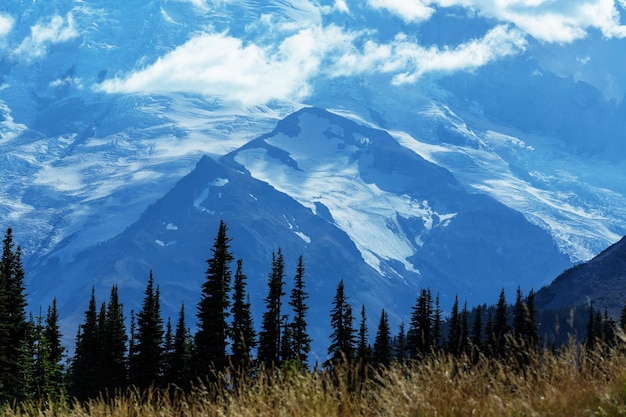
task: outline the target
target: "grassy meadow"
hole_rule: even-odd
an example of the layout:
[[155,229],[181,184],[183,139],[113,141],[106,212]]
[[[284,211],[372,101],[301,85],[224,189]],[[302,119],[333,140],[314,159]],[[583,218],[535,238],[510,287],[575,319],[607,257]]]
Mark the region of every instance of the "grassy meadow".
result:
[[548,352],[531,356],[523,368],[511,360],[502,361],[481,357],[470,364],[469,358],[456,358],[443,354],[417,362],[371,371],[366,379],[358,378],[359,370],[344,368],[321,372],[282,372],[273,377],[263,376],[239,382],[234,389],[227,374],[222,377],[221,382],[208,386],[201,385],[188,392],[173,390],[167,393],[152,391],[141,393],[132,390],[107,398],[102,397],[83,404],[73,402],[16,404],[2,409],[2,416],[109,417],[135,417],[266,416],[321,417],[382,416],[569,416],[626,416],[626,353],[618,350],[588,352],[581,346],[573,344],[556,354]]

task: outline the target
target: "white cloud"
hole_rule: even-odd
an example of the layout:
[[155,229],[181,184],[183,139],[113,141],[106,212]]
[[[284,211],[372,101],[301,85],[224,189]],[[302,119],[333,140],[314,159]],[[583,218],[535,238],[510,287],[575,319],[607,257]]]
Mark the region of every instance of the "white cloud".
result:
[[415,0],[368,0],[370,6],[376,9],[384,9],[400,17],[407,22],[418,22],[428,20],[435,11],[435,9],[428,6],[431,1]]
[[6,36],[12,29],[14,22],[13,18],[11,16],[7,15],[1,15],[0,13],[0,37]]
[[319,70],[324,44],[321,39],[327,36],[314,29],[304,29],[284,39],[277,48],[263,47],[253,44],[245,44],[239,39],[223,34],[203,34],[192,39],[172,52],[160,58],[153,64],[143,70],[133,73],[125,79],[114,79],[105,81],[99,88],[110,93],[127,92],[194,92],[219,97],[227,101],[235,101],[250,105],[265,103],[272,100],[292,99],[306,96],[309,91],[308,80]]
[[71,13],[68,13],[65,18],[57,15],[53,17],[50,21],[44,24],[40,23],[31,27],[31,32],[30,36],[26,38],[14,52],[15,54],[22,55],[32,58],[40,57],[46,54],[47,45],[65,42],[79,36],[74,24],[74,19]]
[[619,12],[618,8],[626,9],[626,1],[622,0],[410,0],[367,0],[370,6],[379,9],[384,9],[408,22],[420,22],[429,18],[434,11],[434,7],[443,7],[460,6],[474,10],[487,17],[494,18],[507,23],[513,23],[537,39],[548,42],[567,43],[585,37],[589,29],[594,28],[600,30],[606,37],[626,37],[626,26],[620,24]]

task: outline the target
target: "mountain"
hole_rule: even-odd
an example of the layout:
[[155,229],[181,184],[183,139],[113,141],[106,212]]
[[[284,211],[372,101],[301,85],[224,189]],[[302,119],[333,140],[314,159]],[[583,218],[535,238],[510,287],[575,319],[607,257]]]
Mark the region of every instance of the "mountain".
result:
[[261,136],[216,161],[204,156],[193,170],[119,235],[86,249],[68,259],[63,256],[64,244],[71,244],[71,237],[58,245],[59,250],[48,253],[32,271],[33,278],[40,281],[31,298],[45,305],[54,294],[68,322],[79,323],[93,285],[102,296],[114,282],[118,284],[126,308],[140,309],[139,294],[151,269],[161,290],[165,315],[174,316],[182,301],[188,306],[197,304],[209,252],[220,219],[227,223],[235,256],[244,260],[255,317],[261,316],[272,255],[280,247],[285,255],[288,289],[300,254],[304,256],[311,310],[309,322],[317,347],[316,354],[323,360],[325,342],[330,333],[328,316],[334,290],[341,278],[346,282],[346,291],[355,305],[365,304],[373,321],[382,308],[391,310],[395,326],[408,319],[419,289],[429,287],[442,296],[442,307],[447,308],[457,293],[473,305],[496,297],[502,287],[512,294],[522,281],[527,288],[540,287],[569,265],[569,259],[559,251],[549,234],[526,220],[521,214],[484,195],[464,188],[448,171],[429,162],[399,144],[389,133],[363,126],[322,109],[305,108],[280,121],[271,133]]
[[[243,219],[282,213],[291,225],[269,226],[283,217],[265,220],[265,225],[228,221],[250,276],[258,280],[267,273],[269,254],[278,246],[291,247],[288,262],[317,244],[316,230],[324,230],[335,258],[330,269],[358,268],[352,291],[354,303],[367,302],[373,316],[384,303],[398,322],[407,312],[413,288],[400,295],[396,288],[427,285],[443,294],[464,293],[469,301],[489,302],[501,287],[537,288],[573,264],[589,260],[626,234],[626,187],[624,150],[626,73],[621,53],[626,45],[626,10],[622,1],[582,0],[516,3],[467,1],[395,2],[336,0],[215,1],[211,0],[129,0],[122,5],[106,0],[28,2],[9,0],[0,3],[0,227],[11,227],[24,250],[30,306],[35,312],[55,295],[68,300],[61,312],[71,337],[82,307],[75,303],[94,284],[101,300],[113,282],[128,283],[127,307],[136,306],[149,267],[165,282],[176,279],[178,265],[189,279],[201,280],[218,215],[198,230],[184,225],[196,221],[195,195],[172,204],[161,225],[145,223],[159,206],[202,166],[216,164],[195,189],[210,190],[238,184],[264,203],[210,210]],[[197,281],[174,290],[173,309],[183,298],[193,304]],[[296,228],[321,219],[313,231]],[[247,237],[258,226],[268,236]],[[194,245],[193,260],[184,249]]]
[[575,266],[563,272],[549,285],[538,291],[536,295],[536,301],[538,308],[547,309],[557,309],[593,306],[601,311],[607,309],[611,317],[618,317],[626,302],[626,238],[622,238],[589,261]]

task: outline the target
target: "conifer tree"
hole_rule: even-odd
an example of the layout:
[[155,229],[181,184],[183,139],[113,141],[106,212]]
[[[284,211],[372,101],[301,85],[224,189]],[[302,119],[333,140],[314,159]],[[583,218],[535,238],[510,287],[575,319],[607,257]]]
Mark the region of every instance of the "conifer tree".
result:
[[303,257],[299,256],[294,283],[289,303],[293,310],[293,319],[291,326],[294,349],[295,359],[302,364],[307,362],[310,349],[311,339],[307,331],[307,326],[306,315],[308,308],[306,301],[309,295],[305,292]]
[[71,366],[70,389],[71,395],[81,401],[97,396],[101,388],[99,377],[94,371],[99,368],[100,354],[100,344],[98,324],[98,317],[96,307],[95,290],[92,288],[88,309],[86,309],[84,323],[80,325],[76,339],[75,353]]
[[0,262],[0,403],[13,400],[21,400],[25,399],[31,383],[32,360],[29,345],[31,338],[31,327],[27,321],[25,288],[23,283],[24,275],[21,258],[21,248],[14,245],[13,240],[12,229],[8,227],[3,240],[2,256]]
[[52,304],[48,307],[46,317],[43,333],[49,348],[49,360],[52,368],[51,379],[54,394],[53,399],[57,399],[59,394],[65,390],[65,380],[63,360],[65,349],[62,345],[60,327],[58,323],[58,318],[57,301],[54,297]]
[[366,319],[366,312],[365,307],[366,306],[362,305],[361,312],[361,318],[358,335],[357,354],[357,359],[361,364],[366,365],[370,362],[371,358],[371,348],[368,339],[368,331]]
[[439,294],[437,294],[434,308],[432,314],[432,343],[433,349],[439,348],[441,341],[441,331],[442,319],[441,315],[442,313],[440,305],[440,298]]
[[246,282],[247,278],[242,269],[242,259],[237,260],[237,267],[234,279],[233,292],[233,302],[231,312],[233,319],[230,332],[230,336],[233,342],[232,353],[232,365],[237,370],[243,370],[247,368],[251,365],[251,350],[256,347],[256,333],[254,329],[249,296],[246,290]]
[[459,353],[463,354],[468,353],[469,349],[469,312],[467,308],[467,302],[464,302],[464,306],[460,314],[460,323],[461,331],[460,344],[460,348]]
[[471,332],[470,338],[473,351],[481,351],[483,347],[483,336],[482,313],[482,308],[479,304],[475,310],[474,319]]
[[405,361],[407,353],[407,342],[405,330],[405,323],[401,322],[398,334],[396,338],[397,341],[394,352],[395,359],[401,363]]
[[117,391],[127,386],[127,350],[126,346],[128,339],[124,319],[123,306],[119,301],[118,288],[115,284],[111,289],[110,297],[106,309],[104,322],[101,326],[101,338],[102,352],[100,358],[102,377],[101,382],[103,387],[111,396]]
[[281,249],[279,248],[277,254],[272,256],[272,266],[268,281],[268,294],[265,299],[266,307],[262,320],[262,329],[260,333],[259,341],[258,360],[268,368],[280,365],[281,361],[280,355],[281,351],[281,325],[282,321],[281,307],[282,303],[281,299],[285,294],[283,290],[284,282],[284,262]]
[[620,326],[622,330],[622,331],[626,332],[626,303],[625,303],[620,313]]
[[412,312],[410,327],[407,335],[407,339],[410,354],[416,357],[420,357],[429,353],[435,348],[433,336],[433,310],[432,295],[430,290],[422,289]]
[[336,364],[341,363],[345,360],[350,361],[354,360],[355,334],[353,327],[353,319],[352,308],[344,292],[344,284],[342,279],[338,284],[333,301],[333,308],[331,312],[331,326],[333,330],[331,336],[331,342],[328,351],[330,357],[329,364]]
[[453,304],[448,322],[448,350],[451,354],[456,355],[460,354],[461,336],[461,324],[460,320],[459,309],[458,296],[455,296],[455,300]]
[[231,269],[230,264],[234,258],[230,251],[230,239],[227,235],[227,227],[224,221],[220,221],[218,232],[213,245],[211,258],[207,260],[208,267],[206,273],[206,281],[202,284],[201,297],[197,310],[198,328],[195,337],[195,349],[196,355],[195,364],[200,377],[207,377],[215,372],[224,370],[228,362],[226,352],[229,327],[227,321],[230,303],[228,295],[230,291],[231,279]]
[[373,352],[374,362],[379,365],[388,366],[390,363],[392,358],[392,354],[390,330],[388,320],[388,315],[383,308],[381,315],[375,340]]
[[511,330],[508,319],[508,306],[506,301],[504,289],[502,289],[496,307],[492,330],[492,339],[491,346],[493,346],[494,352],[497,355],[501,357],[505,355],[507,347],[507,342],[506,340]]
[[162,385],[166,386],[172,383],[172,378],[171,365],[173,360],[174,352],[174,331],[172,326],[171,319],[168,317],[165,328],[165,332],[163,346],[162,375]]
[[164,334],[163,321],[160,311],[160,293],[158,285],[155,290],[152,271],[150,271],[148,282],[146,289],[141,311],[137,315],[137,323],[135,351],[131,358],[133,362],[129,368],[133,371],[130,377],[130,382],[140,389],[146,389],[149,387],[160,383],[162,374],[163,354],[163,338]]
[[192,348],[191,337],[186,326],[184,305],[182,303],[175,330],[173,346],[173,354],[170,361],[169,368],[170,375],[167,379],[168,382],[177,386],[184,388],[188,386],[192,379],[191,372],[191,364]]

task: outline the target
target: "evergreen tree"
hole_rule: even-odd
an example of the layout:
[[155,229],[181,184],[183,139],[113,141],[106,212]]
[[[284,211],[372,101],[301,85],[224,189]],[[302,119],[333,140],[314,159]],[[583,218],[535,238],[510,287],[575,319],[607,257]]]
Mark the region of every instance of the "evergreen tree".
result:
[[259,361],[269,368],[280,365],[281,361],[280,355],[281,351],[281,321],[282,317],[281,310],[282,303],[281,299],[285,294],[283,290],[284,282],[284,262],[281,249],[279,247],[277,255],[272,254],[272,266],[268,281],[268,294],[265,299],[266,307],[262,320],[262,329],[260,333],[258,356]]
[[150,271],[148,283],[146,289],[141,311],[137,315],[137,322],[135,351],[131,357],[133,362],[130,368],[133,372],[130,376],[130,382],[140,389],[146,389],[151,386],[160,383],[162,374],[163,356],[163,338],[164,334],[163,325],[163,320],[160,313],[160,294],[158,285],[155,290],[152,272]]
[[407,336],[407,340],[409,347],[409,352],[412,356],[419,357],[431,353],[435,347],[433,335],[433,307],[431,290],[422,289],[412,312],[410,327]]
[[283,364],[287,361],[295,361],[296,359],[294,336],[294,332],[293,323],[289,321],[289,316],[285,314],[282,318],[281,323],[281,330],[281,346],[280,353],[281,361]]
[[621,311],[620,316],[620,327],[622,330],[622,331],[626,332],[626,303],[625,303]]
[[331,326],[333,330],[331,336],[331,342],[328,351],[330,357],[329,364],[335,364],[343,362],[344,360],[351,361],[354,359],[355,336],[355,332],[353,328],[353,320],[352,309],[344,292],[344,284],[342,279],[337,287],[335,296],[333,300],[333,308],[331,312]]
[[361,314],[361,318],[358,335],[357,355],[357,359],[361,364],[366,365],[370,362],[371,358],[371,350],[370,345],[368,339],[368,330],[366,320],[366,312],[365,307],[366,306],[362,305]]
[[76,339],[75,352],[73,360],[71,364],[70,393],[80,401],[95,397],[100,391],[101,387],[99,377],[94,371],[99,368],[100,356],[100,345],[97,310],[96,309],[95,290],[92,288],[88,309],[86,309],[84,323],[80,325]]
[[192,346],[191,337],[185,322],[185,310],[184,305],[182,303],[175,330],[173,346],[173,353],[168,367],[170,375],[166,380],[170,383],[183,388],[188,386],[191,380],[191,366]]
[[200,377],[210,376],[212,372],[224,370],[227,364],[226,350],[229,327],[227,321],[230,303],[228,296],[231,283],[231,271],[230,264],[234,258],[230,251],[230,244],[231,239],[227,237],[227,228],[225,223],[221,220],[212,250],[212,257],[207,260],[208,266],[206,273],[206,279],[202,286],[201,295],[201,300],[198,305],[197,317],[198,321],[198,329],[195,336],[195,351],[197,356],[195,363]]
[[172,384],[172,376],[171,365],[173,360],[174,354],[174,333],[171,321],[172,320],[168,317],[165,328],[165,332],[163,346],[162,375],[162,385],[165,386]]
[[48,401],[56,397],[56,393],[54,381],[54,374],[55,368],[51,360],[50,349],[50,344],[45,335],[45,327],[42,315],[40,310],[40,314],[35,320],[31,314],[30,324],[32,329],[31,352],[33,360],[33,368],[32,373],[33,383],[32,389],[34,396],[37,400]]
[[407,342],[405,330],[405,323],[401,322],[398,334],[396,339],[397,341],[394,352],[396,360],[402,363],[406,359],[407,351]]
[[463,354],[464,353],[468,353],[469,349],[469,313],[467,307],[467,302],[465,302],[462,310],[460,314],[460,325],[461,331],[460,336],[460,346],[459,353]]
[[251,351],[256,345],[256,333],[254,329],[249,296],[246,291],[246,282],[247,278],[242,269],[242,259],[237,260],[237,269],[235,275],[233,289],[233,302],[231,312],[233,319],[230,334],[233,341],[232,354],[232,365],[237,370],[242,370],[251,366]]
[[306,315],[308,308],[306,301],[309,295],[305,292],[303,259],[301,255],[298,260],[298,263],[294,280],[294,286],[291,292],[289,304],[293,310],[293,321],[291,325],[295,358],[302,364],[307,362],[310,349],[311,339],[307,331],[307,326]]
[[491,347],[493,345],[494,353],[499,356],[504,356],[507,348],[507,342],[506,340],[511,330],[508,319],[508,307],[505,296],[504,289],[502,289],[496,307],[492,330],[492,338]]
[[482,306],[478,305],[475,310],[474,319],[472,326],[471,335],[470,334],[472,348],[474,352],[482,350],[483,346],[483,334],[482,317],[483,311]]
[[432,315],[432,345],[435,350],[440,346],[441,341],[441,337],[442,313],[440,305],[440,297],[438,293],[435,302],[435,306]]
[[13,240],[12,229],[8,228],[3,241],[2,256],[0,260],[0,403],[13,400],[24,400],[31,384],[32,359],[29,344],[32,339],[31,328],[28,322],[25,310],[26,306],[26,298],[24,284],[24,273],[21,258],[21,248],[14,245]]
[[109,301],[106,310],[104,321],[101,325],[101,344],[102,348],[100,357],[101,377],[101,385],[111,396],[117,391],[127,386],[127,365],[126,346],[128,339],[124,319],[123,306],[119,301],[118,288],[115,284],[111,289]]
[[456,355],[460,354],[461,340],[461,324],[460,320],[459,309],[458,296],[455,296],[455,300],[452,307],[450,317],[448,321],[448,350],[451,354]]
[[392,354],[390,330],[388,320],[388,315],[383,308],[381,314],[374,345],[374,353],[373,351],[374,362],[379,365],[388,366],[390,363],[392,358]]
[[58,399],[60,395],[65,389],[65,379],[63,362],[65,349],[62,345],[60,327],[58,323],[59,318],[58,314],[56,297],[54,298],[51,306],[48,307],[46,316],[45,325],[43,329],[43,335],[49,348],[49,359],[51,370],[51,381],[53,393],[51,398],[54,400]]
[[525,332],[525,337],[529,346],[536,349],[540,347],[540,338],[539,334],[538,327],[536,320],[537,313],[535,305],[535,293],[532,289],[527,296],[526,301],[526,320],[524,334]]

